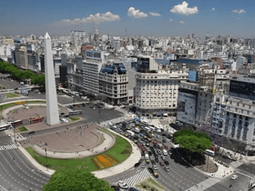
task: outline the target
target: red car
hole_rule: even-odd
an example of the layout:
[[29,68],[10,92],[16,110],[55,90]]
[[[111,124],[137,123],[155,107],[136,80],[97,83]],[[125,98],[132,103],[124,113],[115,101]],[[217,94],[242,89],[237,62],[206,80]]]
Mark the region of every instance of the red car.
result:
[[156,145],[157,143],[156,139],[155,141],[154,139],[153,144]]
[[164,145],[164,149],[168,149],[168,145]]
[[164,162],[162,160],[160,163],[161,166],[164,166]]

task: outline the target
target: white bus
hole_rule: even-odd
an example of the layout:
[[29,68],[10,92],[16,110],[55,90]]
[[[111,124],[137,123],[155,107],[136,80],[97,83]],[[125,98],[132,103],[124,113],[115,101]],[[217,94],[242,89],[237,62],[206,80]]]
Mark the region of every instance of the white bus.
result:
[[203,152],[206,154],[211,156],[215,156],[215,151],[209,150],[211,149],[207,149]]
[[144,130],[149,131],[150,131],[152,130],[148,127],[144,127]]
[[136,134],[130,130],[125,131],[131,136],[134,136]]
[[149,128],[153,131],[155,131],[155,127],[150,126]]

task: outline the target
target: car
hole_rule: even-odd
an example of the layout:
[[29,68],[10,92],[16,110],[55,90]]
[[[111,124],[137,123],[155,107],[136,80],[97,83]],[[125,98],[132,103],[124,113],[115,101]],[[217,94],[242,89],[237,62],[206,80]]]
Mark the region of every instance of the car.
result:
[[156,164],[154,160],[151,160],[151,162],[154,166]]
[[163,155],[160,156],[162,160],[165,160],[165,156]]
[[163,141],[161,142],[166,143],[166,140],[164,139],[161,140]]
[[134,167],[136,167],[140,166],[140,163],[138,162],[136,163],[135,163]]
[[123,181],[119,181],[117,184],[120,188],[124,189],[128,189],[128,187],[127,183]]
[[150,167],[148,167],[148,171],[151,173],[154,173],[154,170]]
[[144,162],[141,166],[141,168],[144,168],[145,166]]
[[158,155],[162,155],[162,151],[160,150],[158,150]]
[[157,158],[154,159],[156,160],[154,161],[159,162],[159,159]]
[[164,169],[167,173],[168,172],[170,171],[169,167],[165,166],[167,167],[164,167]]
[[154,177],[158,178],[158,174],[159,173],[155,172],[153,173]]
[[164,166],[164,162],[162,160],[160,163],[161,166]]
[[148,143],[147,141],[146,146],[149,147],[150,145],[149,141]]
[[233,175],[232,174],[231,179],[234,180],[239,177],[238,176],[238,175]]
[[118,186],[112,185],[111,188],[112,188],[116,191],[120,191],[120,187]]
[[152,152],[148,151],[149,156],[152,156]]
[[155,165],[153,165],[153,169],[156,170],[157,168],[157,166]]
[[169,162],[165,160],[165,162],[164,160],[165,165],[169,165]]
[[129,191],[139,191],[139,190],[133,187],[131,187],[130,186]]

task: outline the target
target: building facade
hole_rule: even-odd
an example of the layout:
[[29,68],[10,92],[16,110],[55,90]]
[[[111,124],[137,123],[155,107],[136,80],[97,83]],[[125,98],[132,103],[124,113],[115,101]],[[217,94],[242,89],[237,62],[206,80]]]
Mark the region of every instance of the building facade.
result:
[[155,60],[149,57],[141,56],[137,58],[137,64],[136,69],[137,67],[136,80],[136,85],[134,93],[135,103],[137,110],[142,113],[147,113],[161,115],[164,113],[168,113],[172,115],[176,114],[178,97],[178,91],[179,85],[182,80],[186,80],[189,74],[185,70],[177,71],[171,70],[170,65],[162,65],[158,64]]
[[127,103],[128,93],[128,89],[127,91],[128,85],[128,77],[126,69],[123,63],[114,63],[112,64],[107,64],[103,65],[101,70],[99,74],[99,93],[107,98],[107,101],[113,105],[124,104],[122,103]]

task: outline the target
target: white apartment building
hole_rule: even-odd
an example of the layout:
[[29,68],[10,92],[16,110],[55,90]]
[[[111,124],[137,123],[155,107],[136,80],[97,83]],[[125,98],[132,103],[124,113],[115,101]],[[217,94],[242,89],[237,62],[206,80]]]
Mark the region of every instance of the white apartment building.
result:
[[76,47],[80,48],[83,42],[84,43],[86,40],[86,32],[82,31],[71,31],[70,38],[71,43]]
[[219,96],[218,94],[216,97],[215,104],[213,108],[212,123],[212,131],[216,134],[218,134],[228,138],[245,144],[246,146],[245,150],[255,152],[255,95],[254,91],[255,87],[255,79],[245,77],[241,75],[232,75],[232,79],[230,80],[230,84],[229,95]]
[[90,94],[97,95],[99,94],[99,74],[101,70],[103,64],[106,64],[106,61],[109,54],[105,52],[101,51],[97,51],[90,50],[86,51],[85,58],[83,61],[82,67],[83,73],[83,88],[85,92]]
[[148,57],[140,56],[137,62],[138,64],[136,76],[136,85],[134,93],[135,100],[135,104],[138,111],[142,113],[148,113],[160,115],[164,113],[168,113],[171,115],[175,113],[177,108],[178,92],[179,85],[181,80],[186,80],[189,74],[185,70],[179,71],[172,71],[169,65],[158,65],[152,58]]

